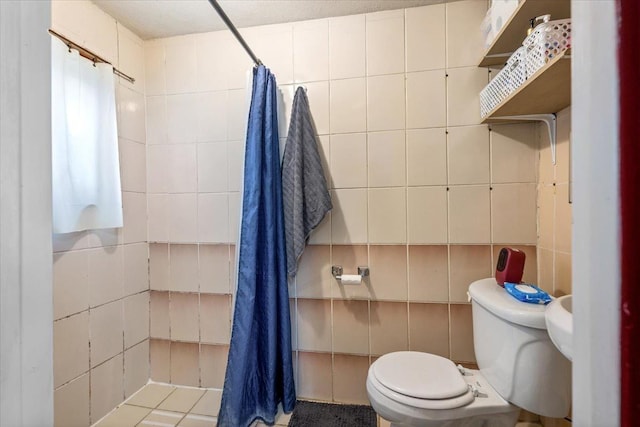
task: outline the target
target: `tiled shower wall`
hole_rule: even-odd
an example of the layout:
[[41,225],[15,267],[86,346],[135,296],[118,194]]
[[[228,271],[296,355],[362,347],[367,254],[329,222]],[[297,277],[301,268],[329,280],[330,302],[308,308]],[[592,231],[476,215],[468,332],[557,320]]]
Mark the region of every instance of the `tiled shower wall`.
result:
[[[254,51],[275,73],[282,91],[287,119],[295,86],[306,87],[332,192],[334,210],[313,235],[290,289],[298,394],[301,398],[366,403],[365,378],[370,363],[385,352],[407,349],[427,351],[465,362],[474,362],[471,317],[466,291],[470,282],[492,275],[497,252],[506,244],[523,248],[527,254],[526,281],[537,281],[536,189],[538,165],[538,129],[536,125],[480,126],[478,94],[488,80],[488,71],[477,67],[481,36],[477,30],[487,8],[486,2],[470,0],[411,9],[243,29],[243,34]],[[243,138],[246,121],[246,71],[252,63],[227,31],[145,41],[147,113],[149,232],[151,266],[151,379],[183,384],[220,387],[223,381],[230,331]],[[355,272],[358,265],[369,265],[372,275],[360,286],[342,286],[331,277],[331,265],[343,265],[346,274]]]
[[546,128],[540,125],[541,144],[538,189],[538,203],[539,211],[538,226],[539,232],[538,245],[539,281],[542,287],[556,296],[572,293],[571,272],[572,206],[570,202],[570,145],[571,115],[570,106],[557,114],[557,135],[556,164],[552,164],[551,150]]
[[53,260],[54,272],[54,348],[55,426],[88,426],[98,420],[149,380],[149,328],[148,253],[146,216],[144,60],[142,40],[88,1],[57,1],[52,2],[52,28],[72,40],[97,53],[136,79],[135,85],[116,78],[121,177],[124,215],[124,229],[106,230],[55,235]]

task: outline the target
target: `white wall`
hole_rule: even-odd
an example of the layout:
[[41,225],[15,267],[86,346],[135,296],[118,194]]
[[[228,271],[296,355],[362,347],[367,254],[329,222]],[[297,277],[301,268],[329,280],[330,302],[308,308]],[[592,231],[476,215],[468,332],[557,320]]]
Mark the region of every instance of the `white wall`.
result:
[[0,426],[45,427],[53,424],[52,317],[51,226],[50,89],[50,43],[47,31],[50,21],[50,2],[1,1],[0,6],[0,152],[0,290]]
[[144,54],[142,40],[90,1],[69,0],[55,0],[51,2],[52,12],[51,26],[57,32],[103,57],[123,72],[135,78],[134,84],[119,78],[115,79],[124,226],[120,228],[95,230],[53,235],[53,278],[54,410],[56,427],[87,426],[95,423],[145,384],[149,378],[149,330],[148,249],[146,227],[146,154]]
[[616,1],[590,1],[572,0],[574,58],[572,66],[573,144],[574,217],[573,252],[574,337],[573,388],[573,424],[579,426],[613,426],[619,424],[620,387],[620,353],[619,314],[620,308],[619,231],[618,112],[618,76],[616,51],[617,39]]

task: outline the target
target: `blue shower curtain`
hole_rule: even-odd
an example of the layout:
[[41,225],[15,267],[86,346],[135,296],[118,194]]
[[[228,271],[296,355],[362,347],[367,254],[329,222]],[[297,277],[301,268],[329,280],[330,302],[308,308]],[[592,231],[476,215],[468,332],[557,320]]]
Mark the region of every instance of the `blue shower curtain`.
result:
[[276,77],[263,65],[253,71],[253,87],[245,153],[243,205],[240,236],[238,281],[231,341],[218,425],[224,427],[246,427],[258,418],[269,424],[274,424],[278,404],[282,403],[284,412],[292,412],[296,401],[293,377],[289,305],[286,268],[286,256],[277,117]]

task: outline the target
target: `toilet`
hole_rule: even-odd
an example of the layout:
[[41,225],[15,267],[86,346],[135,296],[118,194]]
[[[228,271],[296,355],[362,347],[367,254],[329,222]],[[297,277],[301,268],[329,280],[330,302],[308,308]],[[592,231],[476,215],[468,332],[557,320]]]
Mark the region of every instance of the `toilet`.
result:
[[366,383],[367,393],[373,409],[383,418],[391,422],[393,426],[438,427],[513,427],[517,422],[520,408],[546,417],[561,418],[568,415],[571,402],[571,364],[555,347],[547,334],[544,313],[546,306],[524,303],[513,298],[491,278],[475,281],[469,287],[472,309],[475,354],[479,370],[464,368],[441,356],[416,351],[401,351],[383,355],[370,366]]

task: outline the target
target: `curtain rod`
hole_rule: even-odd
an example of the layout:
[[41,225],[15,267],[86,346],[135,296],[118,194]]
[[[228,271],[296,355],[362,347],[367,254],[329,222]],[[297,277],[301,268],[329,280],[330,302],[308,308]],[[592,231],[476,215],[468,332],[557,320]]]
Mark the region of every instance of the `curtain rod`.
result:
[[259,58],[255,55],[237,29],[226,14],[222,8],[219,4],[217,0],[208,0],[213,7],[229,29],[233,34],[254,62],[256,66],[263,65]]
[[135,83],[135,78],[128,75],[114,67],[111,63],[98,55],[72,41],[66,37],[62,35],[51,29],[48,29],[49,33],[63,41],[70,49],[72,48],[78,50],[79,54],[83,57],[92,61],[95,63],[104,63],[113,66],[113,73],[123,78],[131,83]]

